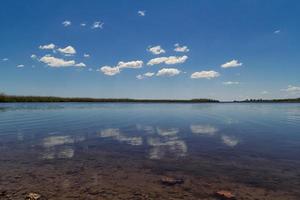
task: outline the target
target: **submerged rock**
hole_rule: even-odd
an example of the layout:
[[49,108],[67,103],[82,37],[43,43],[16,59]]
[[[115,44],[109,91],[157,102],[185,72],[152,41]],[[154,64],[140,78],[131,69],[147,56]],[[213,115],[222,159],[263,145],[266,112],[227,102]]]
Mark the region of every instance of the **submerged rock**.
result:
[[223,190],[219,190],[221,191],[218,191],[215,193],[216,197],[220,198],[222,200],[234,200],[236,199],[233,193],[229,191]]
[[181,178],[166,177],[162,177],[161,179],[161,183],[164,185],[173,186],[171,185],[183,184],[184,182],[185,181]]
[[26,200],[39,200],[41,197],[41,195],[37,193],[30,193],[26,196]]

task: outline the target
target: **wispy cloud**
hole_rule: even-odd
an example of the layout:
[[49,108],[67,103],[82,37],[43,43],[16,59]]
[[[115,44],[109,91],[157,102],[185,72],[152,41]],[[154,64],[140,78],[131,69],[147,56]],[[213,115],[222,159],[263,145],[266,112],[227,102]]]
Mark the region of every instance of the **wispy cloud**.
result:
[[235,59],[232,60],[221,65],[222,68],[229,68],[238,67],[243,65],[243,63],[241,63],[237,60],[233,60]]
[[291,85],[287,85],[289,86],[285,89],[281,89],[281,91],[292,93],[300,93],[300,87]]
[[277,34],[278,34],[282,31],[280,30],[276,30],[272,33]]
[[25,66],[23,64],[19,64],[18,66],[17,64],[17,68],[23,68]]
[[163,63],[169,65],[173,64],[177,64],[184,63],[188,58],[188,56],[184,55],[184,56],[175,57],[177,56],[161,57],[160,57],[152,59],[146,64],[150,66],[151,66]]
[[5,62],[9,60],[8,58],[3,58],[2,61]]
[[32,58],[30,59],[36,59],[38,57],[34,54],[33,53],[30,57]]
[[156,76],[165,76],[170,77],[178,75],[182,72],[181,71],[175,68],[163,68],[157,72]]
[[145,10],[141,11],[143,10],[139,10],[137,13],[139,14],[137,15],[144,17],[146,15],[146,11]]
[[181,46],[177,43],[173,46],[175,46],[174,51],[177,52],[185,52],[183,53],[189,52],[189,48],[186,46]]
[[212,70],[208,71],[206,71],[194,72],[191,76],[192,79],[198,79],[202,78],[209,79],[215,78],[220,76],[221,75],[217,72]]
[[83,57],[88,58],[90,57],[90,54],[84,53]]
[[94,22],[91,28],[94,29],[100,29],[98,28],[103,29],[103,27],[104,23],[100,21],[95,21],[97,22]]
[[50,44],[42,45],[39,46],[39,49],[48,50],[52,50],[56,47],[55,44],[51,43]]
[[150,47],[146,50],[148,51],[155,55],[157,55],[167,52],[159,45],[151,47]]
[[156,74],[152,72],[148,72],[146,73],[137,75],[136,78],[140,80],[142,79],[151,77],[155,75]]
[[81,23],[80,26],[85,27],[86,25],[86,23]]
[[71,26],[72,23],[70,22],[72,21],[66,20],[62,22],[62,25],[65,27]]
[[236,81],[226,81],[228,82],[223,82],[224,85],[238,85],[240,83]]

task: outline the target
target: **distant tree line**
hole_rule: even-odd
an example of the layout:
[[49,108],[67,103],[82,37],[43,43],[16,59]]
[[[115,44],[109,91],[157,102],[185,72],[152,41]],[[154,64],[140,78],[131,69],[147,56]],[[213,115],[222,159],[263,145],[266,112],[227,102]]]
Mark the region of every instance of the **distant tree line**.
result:
[[241,101],[235,101],[233,102],[248,103],[277,103],[275,102],[282,103],[280,102],[285,103],[283,102],[290,103],[298,103],[300,102],[300,98],[292,98],[294,99],[288,98],[290,99],[248,99]]
[[0,93],[0,102],[12,102],[10,103],[17,102],[133,102],[154,103],[196,103],[215,102],[219,102],[218,100],[208,99],[196,99],[186,100],[154,99],[133,99],[123,98],[119,99],[105,98],[68,98],[62,97],[42,96],[23,96],[5,95],[4,93]]
[[[220,101],[212,99],[204,99],[206,98],[196,99],[185,100],[175,99],[140,99],[118,98],[115,99],[111,98],[81,98],[77,97],[73,98],[65,97],[41,96],[25,96],[5,95],[4,93],[0,93],[0,103],[7,102],[42,102],[130,102],[153,103],[216,103],[220,102]],[[248,99],[241,101],[234,101],[232,102],[241,103],[279,103],[283,102],[292,103],[298,103],[300,102],[300,98],[296,98],[292,99]]]

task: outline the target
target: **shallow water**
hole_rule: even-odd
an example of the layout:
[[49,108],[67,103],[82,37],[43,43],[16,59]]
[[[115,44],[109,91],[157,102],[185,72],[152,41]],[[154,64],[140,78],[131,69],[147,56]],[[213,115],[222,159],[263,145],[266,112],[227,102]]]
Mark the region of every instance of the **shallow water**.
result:
[[[239,199],[300,199],[300,104],[271,104],[205,103],[199,104],[101,103],[18,103],[16,104],[0,104],[0,199],[24,199],[27,193],[34,192],[41,194],[44,199],[217,199],[214,194],[219,190],[229,190]],[[160,181],[164,176],[184,178],[184,184],[172,186],[165,186]]]

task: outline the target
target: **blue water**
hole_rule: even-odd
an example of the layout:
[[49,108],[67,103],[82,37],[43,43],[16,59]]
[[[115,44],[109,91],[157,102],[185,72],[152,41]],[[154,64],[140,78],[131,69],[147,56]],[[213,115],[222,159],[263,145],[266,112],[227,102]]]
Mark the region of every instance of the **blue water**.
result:
[[[155,199],[216,199],[214,194],[217,190],[228,189],[240,199],[288,199],[299,200],[300,193],[300,103],[279,103],[273,104],[261,103],[212,103],[190,104],[146,103],[20,103],[12,104],[0,104],[0,199],[7,194],[12,199],[23,199],[25,194],[31,191],[36,191],[49,199],[136,199],[138,195],[151,196]],[[182,186],[166,187],[159,182],[161,176],[180,176],[186,180]]]
[[50,137],[62,136],[72,138],[72,144],[75,136],[81,138],[78,142],[86,140],[87,135],[91,135],[99,140],[114,142],[115,146],[127,144],[133,148],[137,146],[142,146],[149,159],[161,159],[167,156],[179,159],[183,157],[203,151],[207,152],[226,151],[239,151],[243,154],[257,154],[263,157],[269,157],[281,159],[291,159],[300,160],[300,104],[240,104],[234,103],[208,104],[175,104],[111,103],[18,103],[14,104],[0,104],[0,136],[5,144],[5,138],[28,139],[38,138],[37,142],[41,142]]

